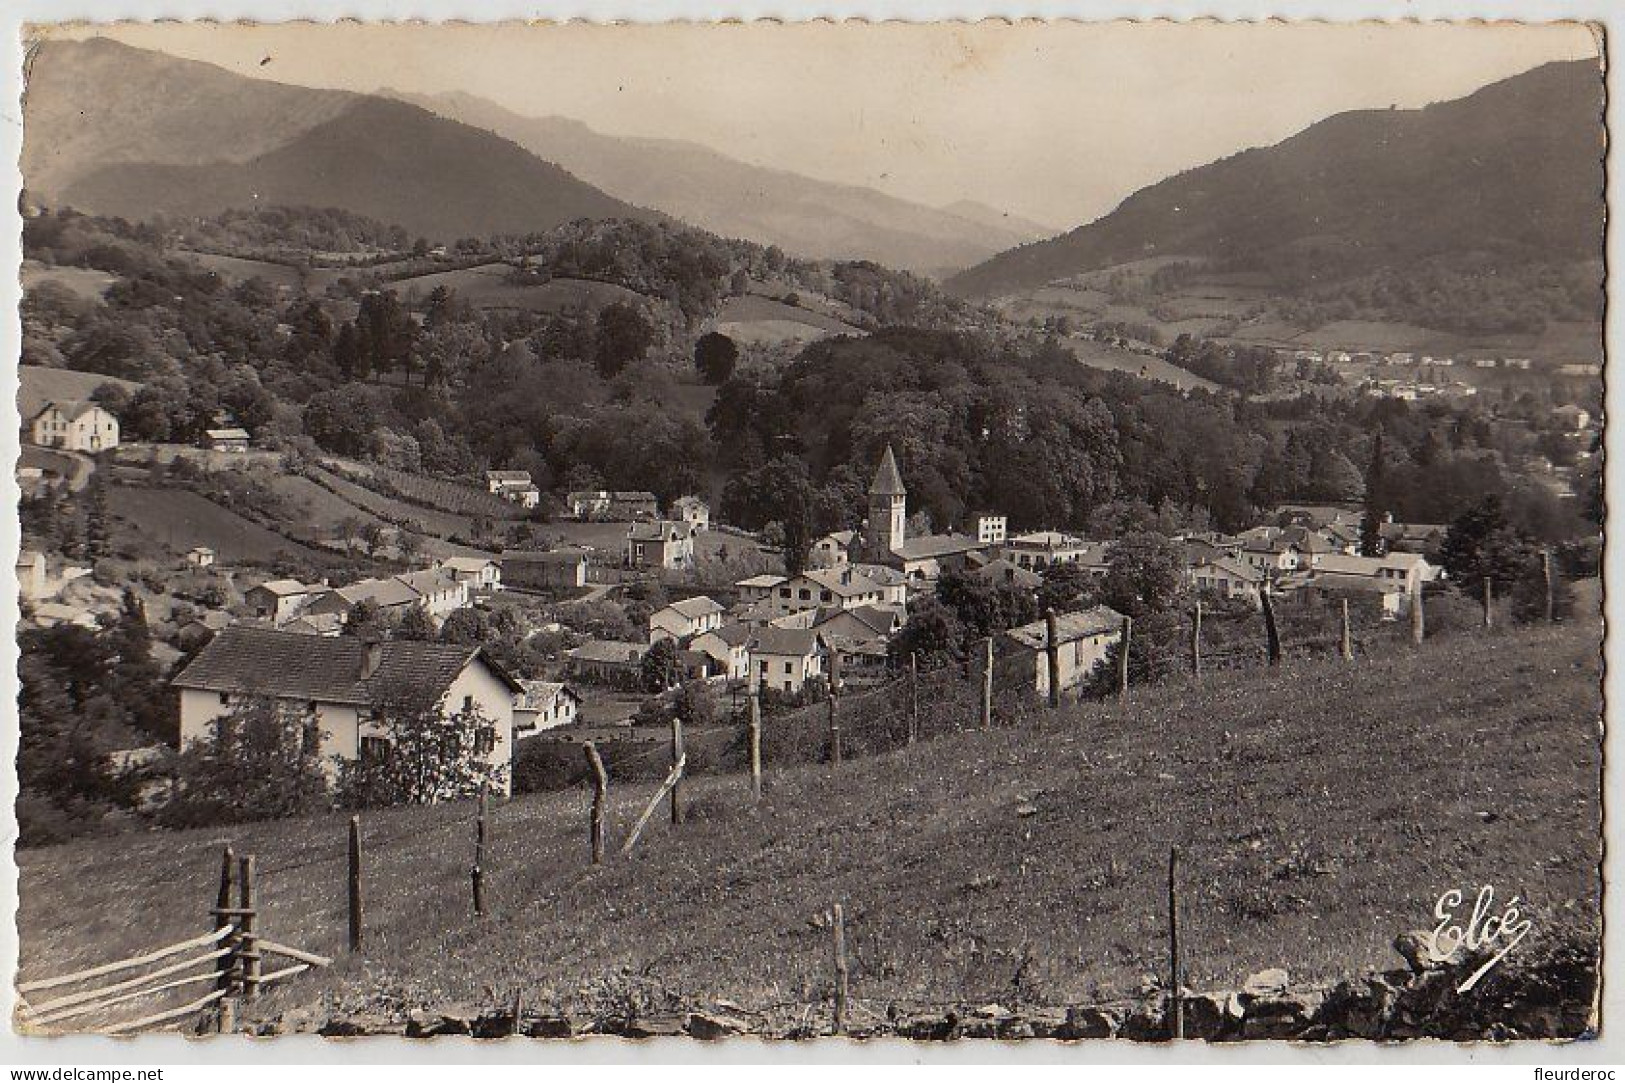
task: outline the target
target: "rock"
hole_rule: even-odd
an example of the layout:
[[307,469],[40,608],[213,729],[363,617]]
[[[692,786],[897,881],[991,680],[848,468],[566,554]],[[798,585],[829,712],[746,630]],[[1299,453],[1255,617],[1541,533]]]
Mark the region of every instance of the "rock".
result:
[[1243,1038],[1248,1040],[1289,1038],[1297,1036],[1308,1027],[1309,1021],[1320,1004],[1320,998],[1309,993],[1257,999],[1247,1004],[1241,1032]]
[[693,1012],[688,1016],[686,1031],[689,1036],[704,1041],[712,1041],[743,1033],[746,1028],[740,1020],[698,1012]]
[[1241,991],[1246,996],[1258,998],[1275,996],[1285,993],[1289,986],[1290,979],[1287,971],[1283,968],[1270,968],[1251,975],[1245,982]]
[[958,1035],[959,1021],[955,1013],[949,1012],[945,1016],[929,1015],[905,1017],[896,1024],[896,1032],[898,1036],[912,1040],[929,1041],[950,1041]]
[[1228,994],[1187,994],[1182,999],[1182,1023],[1184,1037],[1190,1039],[1217,1040],[1234,1027],[1234,1023],[1227,1015]]
[[995,1002],[983,1006],[974,1010],[971,1015],[976,1018],[993,1019],[1001,1019],[1009,1017],[1012,1013],[1007,1009]]
[[1025,1016],[1025,1024],[1029,1028],[1031,1037],[1043,1039],[1067,1039],[1067,1016],[1055,1012],[1035,1011]]
[[1116,1028],[1116,1020],[1108,1013],[1098,1008],[1090,1007],[1068,1007],[1063,1032],[1056,1036],[1068,1040],[1084,1040],[1110,1038],[1114,1035]]
[[635,1039],[643,1039],[665,1037],[679,1037],[685,1034],[685,1025],[687,1021],[684,1016],[673,1014],[657,1014],[628,1021],[625,1027],[620,1032],[622,1036]]
[[1412,930],[1401,934],[1393,941],[1393,946],[1414,973],[1418,974],[1446,967],[1460,966],[1467,961],[1468,953],[1464,946],[1458,945],[1447,959],[1439,960],[1433,954],[1434,937],[1431,930]]
[[1141,1042],[1162,1042],[1171,1040],[1169,1025],[1161,1004],[1144,1004],[1132,1011],[1122,1021],[1116,1037]]
[[318,1033],[324,1037],[354,1037],[401,1034],[406,1032],[403,1025],[388,1015],[363,1013],[330,1018],[319,1028]]
[[433,1009],[415,1009],[408,1014],[405,1033],[409,1037],[419,1038],[446,1035],[471,1035],[483,1014],[479,1008],[455,1004]]
[[543,1016],[541,1017],[526,1017],[521,1026],[521,1033],[528,1037],[543,1039],[570,1039],[576,1034],[576,1028],[570,1018],[559,1016]]

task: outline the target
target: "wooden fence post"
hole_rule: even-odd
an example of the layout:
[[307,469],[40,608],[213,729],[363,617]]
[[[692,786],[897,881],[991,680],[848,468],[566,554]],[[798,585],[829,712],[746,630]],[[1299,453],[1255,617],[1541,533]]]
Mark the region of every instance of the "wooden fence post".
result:
[[1482,622],[1484,629],[1493,628],[1493,609],[1494,587],[1492,578],[1486,574],[1483,580],[1483,615]]
[[832,913],[832,928],[835,972],[834,1009],[834,1033],[841,1035],[845,1030],[849,978],[844,921],[844,912],[841,904],[835,903]]
[[1059,708],[1061,700],[1061,689],[1058,621],[1054,609],[1048,609],[1045,614],[1048,693],[1048,703],[1051,708]]
[[751,780],[751,791],[753,800],[759,801],[762,795],[761,718],[759,696],[757,691],[753,689],[748,693],[748,731]]
[[919,703],[918,680],[918,661],[917,652],[911,651],[909,658],[909,700],[907,738],[907,744],[912,745],[915,741],[918,729]]
[[1555,623],[1555,584],[1551,548],[1547,547],[1542,549],[1542,569],[1544,581],[1544,611],[1545,619],[1548,624]]
[[1345,661],[1353,661],[1354,656],[1349,603],[1348,598],[1343,598],[1341,605],[1340,657]]
[[[674,766],[685,759],[685,745],[681,718],[674,715],[671,725],[671,761]],[[682,780],[680,774],[670,789],[670,819],[673,826],[683,823]]]
[[1267,665],[1278,665],[1281,660],[1282,649],[1270,591],[1270,584],[1266,582],[1260,594],[1261,606],[1265,622],[1266,637],[1265,652]]
[[360,952],[363,942],[363,909],[361,843],[361,824],[359,814],[350,819],[348,834],[348,942],[350,952]]
[[994,656],[994,642],[991,636],[985,639],[984,644],[980,704],[980,722],[982,730],[992,729],[992,703]]
[[594,743],[589,741],[583,745],[584,755],[591,771],[594,788],[590,816],[590,844],[592,865],[600,865],[603,861],[605,845],[604,826],[604,812],[607,799],[607,774],[601,757]]
[[[231,994],[237,962],[235,950],[220,957],[216,963],[216,989],[223,994],[218,1006],[215,1020],[217,1033],[233,1033],[235,1029],[235,1001]],[[235,857],[232,846],[227,845],[223,850],[222,861],[214,914],[216,930],[226,929],[234,924],[233,917],[225,911],[231,910]],[[225,946],[234,947],[237,942],[236,935],[229,935]]]
[[483,867],[486,841],[488,789],[483,783],[480,789],[476,828],[474,858],[470,872],[473,908],[475,916],[483,916],[485,912],[484,885]]
[[1183,1016],[1183,978],[1179,943],[1177,879],[1178,847],[1171,847],[1169,856],[1167,890],[1169,922],[1170,1006],[1171,1037],[1176,1041],[1184,1038]]
[[1414,582],[1411,592],[1411,638],[1414,646],[1421,646],[1425,638],[1425,608],[1421,583],[1419,579]]
[[258,993],[258,983],[261,970],[261,957],[256,930],[255,868],[257,863],[253,854],[247,854],[239,858],[239,907],[243,913],[239,916],[240,942],[237,954],[241,961],[242,996],[246,999],[254,999]]
[[829,747],[828,751],[829,761],[832,766],[840,766],[842,762],[842,745],[837,698],[832,691],[826,700],[827,708],[827,720]]
[[1119,641],[1118,676],[1118,698],[1120,703],[1127,701],[1129,688],[1129,662],[1132,637],[1133,617],[1125,616],[1122,622]]
[[1201,642],[1203,611],[1201,599],[1197,599],[1194,607],[1190,647],[1190,656],[1191,670],[1194,677],[1200,681],[1202,674]]

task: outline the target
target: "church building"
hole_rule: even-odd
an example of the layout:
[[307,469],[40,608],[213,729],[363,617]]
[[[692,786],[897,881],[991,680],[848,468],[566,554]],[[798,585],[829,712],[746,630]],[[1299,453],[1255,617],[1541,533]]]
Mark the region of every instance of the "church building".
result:
[[869,515],[864,527],[854,540],[854,561],[894,568],[912,581],[933,581],[945,570],[964,570],[970,554],[985,552],[990,546],[976,538],[956,533],[927,535],[911,538],[907,534],[907,493],[892,448],[888,444],[869,490]]

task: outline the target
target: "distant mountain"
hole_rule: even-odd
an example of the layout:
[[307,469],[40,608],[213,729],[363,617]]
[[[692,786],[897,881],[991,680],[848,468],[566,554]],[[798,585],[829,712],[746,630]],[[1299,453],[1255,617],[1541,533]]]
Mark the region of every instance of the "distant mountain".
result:
[[1131,196],[1109,215],[1059,237],[1011,250],[948,280],[947,289],[966,298],[1010,295],[1050,281],[1155,255],[1205,257],[1269,269],[1274,258],[1301,259],[1306,249],[1334,254],[1351,273],[1404,266],[1422,258],[1489,252],[1510,267],[1529,260],[1574,261],[1601,259],[1604,221],[1603,84],[1596,61],[1555,62],[1489,86],[1465,98],[1412,110],[1358,111],[1333,116],[1272,147],[1250,150],[1162,181]]
[[1025,235],[1028,241],[1045,239],[1055,236],[1060,230],[974,200],[964,199],[947,205],[941,208],[943,212],[991,227],[1013,231]]
[[209,215],[231,206],[300,205],[343,208],[443,242],[466,236],[541,231],[578,218],[656,218],[656,214],[620,201],[489,131],[463,125],[407,103],[365,95],[290,86],[236,75],[207,64],[183,60],[101,39],[80,42],[47,42],[32,54],[24,106],[25,136],[22,160],[26,189],[35,201],[69,204],[85,211],[142,219],[154,214]]
[[482,98],[460,93],[422,96],[387,90],[379,92],[427,108],[445,117],[500,134],[617,197],[664,212],[708,231],[779,247],[792,254],[808,258],[868,259],[891,267],[936,275],[965,267],[1013,245],[1054,232],[974,203],[939,209],[906,201],[865,187],[838,184],[742,162],[698,144],[673,140],[609,136],[569,118],[524,116]]

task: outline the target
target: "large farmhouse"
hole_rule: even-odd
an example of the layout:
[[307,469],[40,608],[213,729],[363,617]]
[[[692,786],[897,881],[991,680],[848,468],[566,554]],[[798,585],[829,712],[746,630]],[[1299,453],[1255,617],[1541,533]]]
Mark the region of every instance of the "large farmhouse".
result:
[[36,445],[73,451],[92,453],[113,449],[119,445],[119,421],[114,415],[92,401],[54,401],[46,404],[32,419],[32,440]]
[[222,629],[170,683],[179,691],[181,746],[211,738],[216,721],[241,705],[267,700],[303,721],[302,732],[317,742],[317,752],[336,768],[338,761],[355,761],[390,736],[378,719],[382,705],[415,696],[436,703],[450,726],[456,717],[475,710],[494,726],[494,738],[483,755],[497,771],[504,793],[509,786],[515,698],[526,690],[478,648],[406,640],[368,641],[354,637],[321,637],[269,629],[231,626]]

